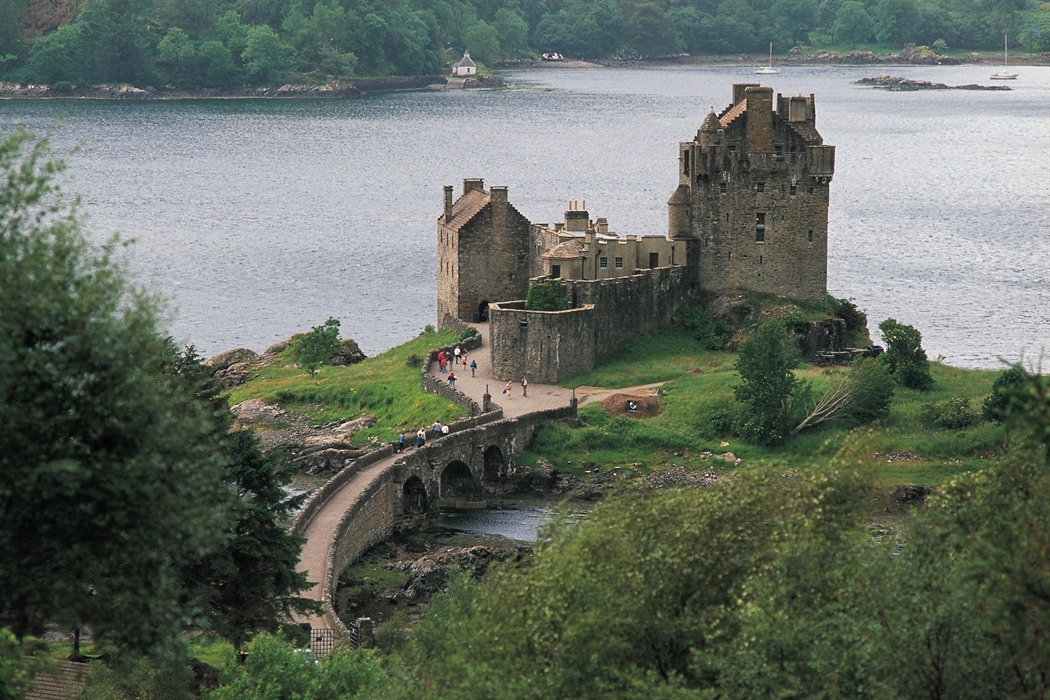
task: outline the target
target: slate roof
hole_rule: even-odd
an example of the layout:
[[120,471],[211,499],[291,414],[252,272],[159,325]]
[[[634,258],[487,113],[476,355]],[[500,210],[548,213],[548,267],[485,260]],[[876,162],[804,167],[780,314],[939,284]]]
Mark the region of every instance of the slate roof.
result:
[[822,144],[822,138],[812,122],[788,122],[788,126],[801,138],[810,144]]
[[70,697],[75,697],[83,688],[91,669],[89,664],[60,660],[54,669],[38,674],[34,680],[35,688],[27,694],[26,700],[66,700]]
[[584,242],[577,240],[569,240],[561,243],[543,254],[543,257],[548,258],[567,259],[580,257],[584,247]]
[[447,228],[458,231],[475,217],[490,201],[490,194],[483,190],[471,190],[453,204],[451,220],[444,221]]
[[469,52],[465,52],[463,58],[453,67],[476,67],[476,65],[469,56]]
[[700,128],[700,131],[716,131],[721,128],[721,124],[718,118],[712,110],[706,116]]

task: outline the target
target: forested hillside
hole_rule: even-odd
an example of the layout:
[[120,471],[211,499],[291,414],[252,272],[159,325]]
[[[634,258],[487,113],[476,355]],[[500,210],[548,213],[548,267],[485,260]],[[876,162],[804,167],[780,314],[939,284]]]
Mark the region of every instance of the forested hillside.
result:
[[916,43],[947,49],[997,49],[1006,33],[1012,44],[1038,50],[1050,50],[1050,3],[1023,0],[388,0],[0,0],[0,76],[25,82],[87,84],[125,82],[134,84],[214,87],[281,82],[320,82],[336,77],[432,74],[443,70],[450,50],[467,51],[480,63],[552,52],[589,59],[618,55],[733,54],[764,51],[770,41],[777,51],[812,43],[852,47],[873,42],[889,47]]

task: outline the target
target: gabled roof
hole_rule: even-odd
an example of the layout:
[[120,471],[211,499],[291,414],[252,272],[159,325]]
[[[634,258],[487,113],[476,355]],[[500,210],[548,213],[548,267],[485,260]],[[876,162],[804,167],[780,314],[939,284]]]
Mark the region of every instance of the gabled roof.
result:
[[746,112],[747,100],[745,99],[729,109],[719,120],[721,127],[725,128],[738,117]]
[[469,52],[465,52],[463,58],[453,67],[476,67],[476,65],[469,56]]
[[83,688],[91,669],[88,663],[77,663],[60,659],[54,667],[37,675],[34,680],[35,688],[27,694],[26,700],[64,700],[80,692]]
[[712,110],[707,114],[700,127],[700,131],[717,131],[721,126],[719,119]]
[[468,192],[453,204],[451,219],[444,221],[445,226],[453,230],[458,231],[475,217],[490,201],[490,193],[484,190],[476,189]]
[[584,248],[584,243],[579,240],[566,240],[543,254],[543,258],[569,259],[580,257]]

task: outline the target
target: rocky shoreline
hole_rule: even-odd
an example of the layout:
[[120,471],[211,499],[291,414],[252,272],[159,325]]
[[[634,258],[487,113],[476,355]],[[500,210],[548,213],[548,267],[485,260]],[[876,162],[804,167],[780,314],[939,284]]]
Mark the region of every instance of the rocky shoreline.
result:
[[861,79],[853,82],[855,84],[894,91],[945,90],[1007,91],[1013,90],[1008,85],[988,85],[970,84],[955,86],[950,86],[943,83],[935,83],[925,80],[916,80],[881,74],[876,76]]
[[171,86],[141,88],[126,84],[106,84],[85,86],[72,84],[41,85],[12,83],[0,81],[0,98],[111,99],[123,100],[162,99],[285,98],[343,98],[383,92],[422,90],[494,88],[504,86],[503,80],[493,76],[483,76],[462,81],[451,81],[443,75],[352,79],[332,81],[324,85],[288,84],[277,86],[241,86],[229,88],[182,88]]

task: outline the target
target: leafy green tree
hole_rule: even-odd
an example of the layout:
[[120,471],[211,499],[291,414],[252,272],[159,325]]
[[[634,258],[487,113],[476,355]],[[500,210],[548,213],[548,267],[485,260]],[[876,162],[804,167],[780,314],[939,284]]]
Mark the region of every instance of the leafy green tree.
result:
[[800,424],[796,426],[793,433],[824,422],[835,420],[854,425],[861,425],[887,416],[896,384],[887,366],[875,359],[859,357],[853,363],[850,370],[838,384],[829,389]]
[[234,83],[238,73],[231,50],[221,42],[216,40],[201,41],[196,51],[203,77],[199,83],[207,87],[223,87]]
[[184,86],[199,84],[200,80],[198,73],[198,58],[194,43],[184,29],[177,27],[172,27],[157,46],[157,59],[159,63],[167,65],[170,71],[171,77],[176,84]]
[[27,76],[30,80],[46,84],[53,84],[63,80],[82,84],[90,81],[90,70],[86,51],[83,27],[76,23],[70,23],[47,35],[35,40],[29,53],[25,70]]
[[664,55],[679,52],[681,45],[681,38],[666,11],[659,2],[636,2],[627,4],[622,36],[625,42],[640,53],[652,55]]
[[530,285],[525,306],[526,310],[543,311],[561,311],[567,309],[567,300],[558,280],[546,280],[542,283]]
[[475,25],[468,29],[464,37],[467,46],[473,58],[485,64],[490,64],[500,56],[500,48],[498,30],[483,20],[479,20]]
[[816,26],[818,15],[818,7],[815,0],[776,0],[770,11],[779,32],[795,44],[803,44],[808,43],[809,33]]
[[310,332],[295,336],[291,342],[293,355],[300,363],[304,367],[311,371],[316,370],[318,366],[329,361],[331,357],[339,351],[338,343],[340,323],[337,319],[329,317],[321,326],[313,327]]
[[35,675],[49,666],[48,660],[40,656],[34,656],[30,651],[35,642],[30,638],[21,641],[8,629],[0,626],[0,700],[21,700],[33,687],[33,679]]
[[276,33],[268,25],[258,25],[250,28],[247,33],[245,41],[245,47],[242,53],[242,60],[246,73],[254,82],[266,84],[272,82],[278,78],[282,72],[288,68],[289,60],[287,51],[288,47],[282,43]]
[[6,427],[0,434],[0,621],[19,635],[40,630],[45,621],[90,626],[97,637],[135,648],[151,648],[186,624],[188,612],[180,605],[176,563],[218,548],[231,495],[223,480],[223,460],[208,408],[163,370],[172,348],[158,333],[157,300],[135,285],[118,259],[119,240],[97,248],[82,231],[76,206],[62,198],[56,179],[64,166],[50,159],[47,144],[21,131],[0,140],[0,423]]
[[926,354],[921,345],[921,333],[912,326],[897,323],[895,319],[889,318],[878,325],[888,346],[886,353],[880,357],[886,363],[901,385],[911,389],[925,390],[931,387],[933,383]]
[[515,57],[526,56],[530,51],[528,43],[529,26],[521,15],[506,7],[502,7],[497,12],[492,23],[496,30],[501,50],[504,55]]
[[876,38],[880,43],[888,43],[901,46],[913,40],[914,33],[919,21],[918,8],[913,0],[879,0],[873,11],[873,16],[875,23],[874,29]]
[[771,321],[761,325],[750,338],[740,346],[736,368],[742,382],[734,388],[735,399],[744,405],[740,429],[742,436],[756,443],[770,445],[783,441],[792,430],[792,399],[801,386],[793,372],[800,362],[800,354],[790,339],[783,322]]
[[873,23],[862,2],[851,0],[843,3],[836,14],[832,31],[835,41],[848,43],[855,49],[858,43],[870,40],[873,35]]

